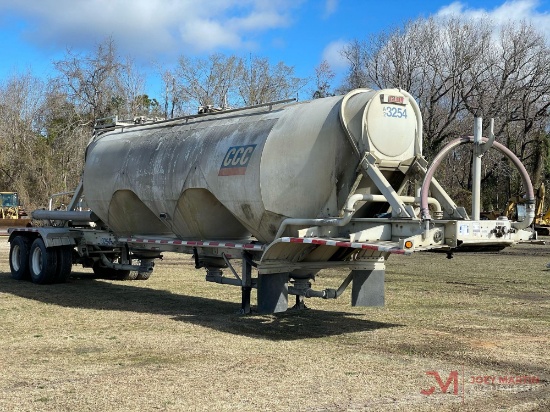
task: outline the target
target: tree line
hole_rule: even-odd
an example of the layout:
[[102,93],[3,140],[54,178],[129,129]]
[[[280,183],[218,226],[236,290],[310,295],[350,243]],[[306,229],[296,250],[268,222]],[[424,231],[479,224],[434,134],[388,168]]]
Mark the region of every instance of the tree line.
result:
[[[548,160],[550,121],[550,56],[548,42],[537,28],[525,22],[509,23],[499,28],[489,20],[468,20],[452,17],[444,20],[429,18],[412,21],[392,31],[379,33],[366,40],[355,40],[345,48],[344,53],[350,64],[343,90],[359,87],[398,87],[408,91],[417,99],[423,116],[424,154],[429,160],[453,137],[472,135],[474,116],[483,117],[485,133],[490,119],[495,118],[495,136],[518,156],[526,166],[536,189],[549,178],[549,164]],[[506,158],[490,150],[484,157],[484,169],[482,180],[484,210],[502,210],[509,197],[523,194],[519,177]],[[466,206],[470,204],[471,177],[471,147],[460,147],[446,161],[446,167],[442,167],[438,177],[447,189]]]
[[[54,76],[48,80],[40,79],[31,72],[16,74],[0,83],[0,190],[17,190],[25,203],[33,207],[45,205],[50,194],[70,190],[76,186],[83,168],[84,152],[96,119],[115,115],[126,120],[139,116],[169,118],[196,113],[198,105],[224,108],[248,106],[303,95],[318,98],[344,93],[355,88],[403,88],[417,99],[423,116],[424,152],[429,161],[451,138],[472,134],[474,116],[482,116],[486,127],[489,118],[495,118],[495,135],[525,163],[536,188],[549,178],[550,55],[548,42],[537,28],[525,22],[497,26],[487,20],[469,20],[453,17],[447,19],[421,18],[364,39],[354,39],[341,51],[348,68],[341,84],[333,85],[334,72],[326,61],[313,68],[310,79],[297,76],[293,67],[283,62],[273,63],[261,56],[242,57],[217,53],[203,58],[180,57],[170,69],[159,68],[162,90],[159,96],[149,96],[144,91],[147,78],[131,57],[120,58],[113,38],[106,38],[90,53],[80,54],[68,50],[61,60],[53,62]],[[484,157],[483,188],[483,208],[503,208],[507,198],[522,191],[519,178],[507,160],[490,150]],[[470,147],[459,147],[447,160],[447,167],[441,169],[438,177],[451,194],[467,206],[471,185]]]

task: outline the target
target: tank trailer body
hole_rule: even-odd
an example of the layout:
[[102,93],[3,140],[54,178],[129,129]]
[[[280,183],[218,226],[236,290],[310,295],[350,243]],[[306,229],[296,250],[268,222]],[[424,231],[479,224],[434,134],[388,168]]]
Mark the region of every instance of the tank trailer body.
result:
[[[242,312],[249,313],[251,289],[257,289],[259,313],[282,312],[288,308],[288,295],[296,295],[296,307],[304,307],[304,297],[336,298],[352,283],[352,306],[383,306],[385,262],[391,253],[408,254],[420,250],[438,249],[450,252],[471,246],[501,248],[531,237],[527,222],[471,219],[463,208],[457,207],[435,179],[422,155],[422,120],[417,104],[407,92],[396,89],[381,90],[357,89],[345,95],[304,102],[277,102],[246,108],[136,125],[109,125],[98,127],[86,150],[86,161],[82,178],[67,211],[37,210],[32,217],[50,222],[46,227],[10,228],[10,265],[14,279],[30,278],[36,283],[49,283],[66,280],[74,263],[94,268],[96,274],[147,279],[162,251],[193,254],[197,268],[206,268],[206,280],[242,287]],[[314,290],[311,283],[319,269],[344,268],[351,270],[338,289]],[[474,153],[480,156],[493,142],[477,138]],[[83,198],[88,210],[75,207]],[[232,263],[240,259],[240,275]],[[463,138],[458,145],[473,139]]]

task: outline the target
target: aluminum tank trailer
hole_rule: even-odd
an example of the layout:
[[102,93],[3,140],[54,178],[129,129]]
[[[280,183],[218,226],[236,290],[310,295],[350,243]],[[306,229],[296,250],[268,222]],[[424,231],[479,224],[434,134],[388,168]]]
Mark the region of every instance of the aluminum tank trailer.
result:
[[[533,236],[527,229],[533,216],[534,197],[528,175],[515,156],[491,136],[482,138],[479,118],[473,136],[453,140],[436,158],[430,169],[422,155],[422,120],[418,106],[410,94],[400,89],[375,90],[359,89],[345,95],[304,102],[276,102],[252,107],[141,124],[99,123],[87,148],[84,173],[67,211],[37,210],[32,216],[50,223],[43,227],[10,229],[10,265],[13,277],[41,283],[63,282],[70,273],[72,264],[81,264],[104,276],[145,279],[152,273],[154,261],[167,251],[192,254],[197,268],[206,268],[206,280],[242,287],[242,313],[249,313],[251,290],[256,288],[259,313],[283,312],[289,307],[288,295],[296,295],[295,308],[304,307],[304,297],[337,298],[352,283],[352,306],[383,306],[385,262],[392,253],[410,255],[413,251],[435,249],[451,252],[467,248],[502,248]],[[479,220],[479,188],[481,155],[492,146],[507,155],[520,170],[528,196],[528,217],[522,222]],[[452,200],[432,176],[442,158],[456,146],[474,141],[474,183],[472,217]],[[311,286],[317,272],[326,268],[346,268],[350,271],[338,289],[315,290]]]

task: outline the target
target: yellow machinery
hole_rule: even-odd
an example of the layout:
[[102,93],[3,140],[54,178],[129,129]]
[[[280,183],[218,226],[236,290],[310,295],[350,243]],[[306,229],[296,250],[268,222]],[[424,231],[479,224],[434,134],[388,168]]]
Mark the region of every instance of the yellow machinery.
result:
[[30,222],[24,209],[20,204],[17,192],[0,192],[0,227],[23,226],[29,226]]
[[[536,193],[535,216],[533,222],[533,226],[538,235],[545,236],[550,236],[550,207],[545,211],[545,187],[543,182]],[[482,213],[483,218],[491,220],[501,216],[507,217],[510,220],[522,220],[525,215],[525,199],[521,196],[512,196],[508,201],[506,206],[502,212],[497,211],[483,212]]]
[[535,211],[534,227],[538,235],[546,236],[550,235],[550,208],[544,212],[545,187],[543,182],[537,192],[537,199]]

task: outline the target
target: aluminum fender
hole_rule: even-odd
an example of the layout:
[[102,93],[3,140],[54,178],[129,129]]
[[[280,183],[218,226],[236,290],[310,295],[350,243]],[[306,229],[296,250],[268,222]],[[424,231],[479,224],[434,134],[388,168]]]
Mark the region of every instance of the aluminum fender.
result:
[[9,237],[9,242],[15,237],[20,235],[30,237],[41,237],[44,241],[46,247],[69,246],[74,246],[77,244],[75,239],[81,237],[81,233],[67,228],[41,227],[30,227],[28,228],[12,228],[8,229]]

